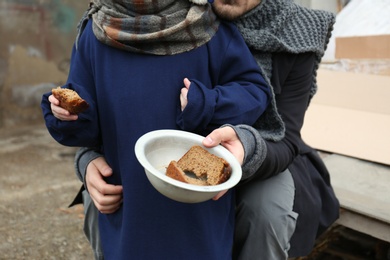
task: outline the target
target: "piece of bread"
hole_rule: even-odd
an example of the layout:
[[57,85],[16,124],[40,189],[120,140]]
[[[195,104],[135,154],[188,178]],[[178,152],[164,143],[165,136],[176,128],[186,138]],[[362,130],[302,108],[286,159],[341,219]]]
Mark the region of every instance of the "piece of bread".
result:
[[191,147],[178,161],[171,161],[166,170],[166,175],[174,179],[187,183],[204,186],[221,184],[229,179],[232,171],[231,167],[227,161],[209,152],[200,146],[196,146]]
[[54,97],[60,101],[60,106],[68,111],[72,114],[78,114],[86,110],[89,106],[89,105],[85,100],[80,97],[76,91],[70,89],[58,87],[51,90]]

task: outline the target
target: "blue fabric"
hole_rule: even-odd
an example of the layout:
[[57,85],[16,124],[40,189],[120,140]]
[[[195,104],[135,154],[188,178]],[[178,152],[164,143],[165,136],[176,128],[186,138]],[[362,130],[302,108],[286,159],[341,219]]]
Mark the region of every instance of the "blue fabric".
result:
[[[185,204],[168,199],[159,193],[151,186],[134,154],[134,146],[137,139],[147,132],[158,129],[179,129],[204,134],[224,123],[237,124],[253,124],[269,103],[269,89],[261,75],[254,59],[234,25],[222,23],[216,35],[205,45],[188,52],[172,56],[157,56],[137,54],[123,51],[104,45],[95,39],[89,22],[79,40],[77,51],[73,49],[69,78],[65,87],[74,89],[90,104],[90,108],[80,115],[76,122],[61,122],[52,115],[47,98],[51,93],[44,94],[41,104],[47,128],[52,136],[63,145],[72,146],[100,146],[108,163],[113,169],[114,175],[106,180],[109,184],[123,184],[123,206],[115,213],[107,215],[100,214],[99,220],[103,249],[106,259],[197,259],[231,259],[234,223],[234,189],[219,200],[193,204]],[[179,96],[184,77],[188,77],[192,82],[188,96],[188,107],[181,113]]]

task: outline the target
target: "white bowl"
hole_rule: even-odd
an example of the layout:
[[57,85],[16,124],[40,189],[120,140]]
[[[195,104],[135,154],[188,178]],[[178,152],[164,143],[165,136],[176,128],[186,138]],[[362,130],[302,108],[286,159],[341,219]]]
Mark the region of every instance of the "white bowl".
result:
[[[135,145],[135,154],[138,160],[145,170],[147,177],[153,186],[162,194],[169,198],[180,202],[189,203],[196,203],[206,201],[212,198],[221,191],[229,189],[233,187],[240,181],[242,174],[241,167],[239,163],[236,159],[227,149],[220,145],[212,148],[205,148],[202,144],[204,137],[193,133],[177,130],[156,130],[145,134],[138,139]],[[172,160],[178,160],[194,145],[200,145],[211,153],[223,158],[229,163],[232,168],[232,173],[230,178],[222,184],[210,186],[200,186],[181,182],[166,176],[166,168]]]

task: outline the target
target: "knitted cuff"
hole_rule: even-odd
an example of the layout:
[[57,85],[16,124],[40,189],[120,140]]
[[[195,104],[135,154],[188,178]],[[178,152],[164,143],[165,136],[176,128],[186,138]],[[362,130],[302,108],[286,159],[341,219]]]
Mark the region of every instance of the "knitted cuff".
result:
[[236,126],[232,126],[241,142],[244,148],[245,153],[244,160],[242,167],[242,176],[241,180],[245,180],[249,178],[255,174],[262,164],[266,156],[267,152],[267,148],[266,144],[264,140],[256,129],[250,126],[246,125],[238,125]]
[[75,156],[75,160],[74,164],[76,176],[78,177],[81,182],[83,182],[85,188],[88,192],[86,181],[85,183],[86,169],[90,162],[99,157],[100,157],[104,156],[100,153],[96,151],[98,150],[94,148],[81,147],[76,153]]

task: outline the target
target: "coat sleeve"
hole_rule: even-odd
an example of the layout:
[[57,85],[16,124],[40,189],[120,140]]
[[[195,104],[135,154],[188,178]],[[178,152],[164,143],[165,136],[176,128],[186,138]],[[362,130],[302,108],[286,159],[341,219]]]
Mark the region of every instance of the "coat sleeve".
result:
[[264,111],[269,103],[270,95],[269,87],[266,83],[255,60],[238,31],[233,25],[220,27],[218,37],[215,36],[208,45],[209,53],[209,65],[213,86],[207,86],[195,79],[190,79],[191,83],[188,95],[188,104],[177,121],[180,128],[187,131],[193,131],[198,132],[205,129],[212,130],[224,124],[253,124]]
[[95,94],[94,83],[91,65],[91,60],[90,49],[87,37],[82,37],[79,39],[78,50],[74,47],[72,51],[70,70],[66,84],[61,87],[63,87],[75,90],[80,96],[88,102],[89,107],[86,111],[79,114],[77,121],[63,121],[55,118],[51,110],[50,103],[48,99],[51,93],[45,93],[42,98],[41,106],[46,126],[52,137],[58,142],[67,146],[99,146],[100,143],[99,138],[100,134],[98,124],[97,109],[95,100]]
[[275,55],[273,62],[274,76],[272,80],[272,85],[274,86],[278,111],[283,119],[286,129],[285,137],[281,140],[277,142],[266,140],[252,127],[248,126],[237,126],[235,130],[244,146],[245,154],[245,160],[243,166],[243,178],[256,178],[265,179],[278,174],[286,169],[291,164],[295,157],[302,153],[301,149],[303,142],[301,138],[301,129],[303,125],[304,118],[309,102],[310,91],[313,78],[313,69],[315,57],[313,53],[307,53],[305,54],[285,54]]

